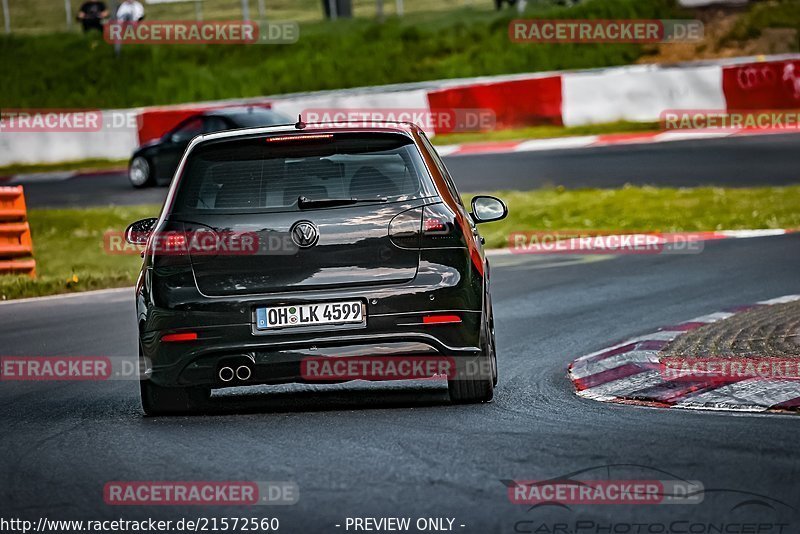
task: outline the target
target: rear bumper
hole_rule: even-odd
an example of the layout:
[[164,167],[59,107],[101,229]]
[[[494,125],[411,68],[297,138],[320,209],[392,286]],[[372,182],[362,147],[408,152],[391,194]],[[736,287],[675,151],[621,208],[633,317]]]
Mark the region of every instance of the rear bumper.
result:
[[[235,368],[243,364],[251,367],[252,376],[245,381],[246,385],[318,381],[303,372],[302,363],[307,359],[367,357],[371,359],[433,357],[471,359],[480,355],[480,332],[482,317],[480,312],[459,312],[462,323],[425,325],[425,331],[419,326],[399,326],[391,324],[408,320],[404,315],[368,318],[368,325],[365,329],[321,332],[316,335],[306,333],[293,339],[283,336],[279,339],[254,335],[250,324],[213,327],[198,330],[198,339],[184,342],[162,342],[160,332],[147,333],[142,339],[142,350],[151,370],[150,379],[160,386],[203,386],[215,388],[243,385],[241,381],[222,382],[217,374],[223,365]],[[459,341],[456,345],[448,344],[450,340]]]
[[[473,270],[469,256],[445,249],[432,251],[427,256],[440,256],[458,264],[450,267],[443,261],[422,261],[415,280],[402,284],[276,293],[262,296],[206,297],[184,281],[161,277],[155,293],[146,274],[138,288],[137,305],[142,353],[152,370],[151,380],[161,386],[186,386],[195,385],[222,387],[238,384],[221,384],[215,374],[221,362],[227,359],[249,361],[253,368],[253,376],[248,383],[274,383],[303,381],[300,365],[304,358],[322,356],[409,356],[426,355],[463,358],[475,357],[480,353],[483,313],[484,277]],[[288,330],[269,335],[255,330],[255,308],[342,300],[359,300],[365,305],[366,325],[338,329],[300,332]],[[451,314],[460,316],[461,323],[425,324],[422,317],[433,314]],[[164,342],[163,335],[194,333],[197,338],[179,342]]]
[[[280,346],[271,346],[260,343],[211,343],[207,340],[197,340],[191,348],[184,344],[186,351],[169,361],[152,362],[150,380],[161,386],[199,386],[218,388],[247,385],[299,382],[322,383],[347,381],[365,377],[348,375],[324,377],[309,375],[303,363],[314,360],[368,359],[372,361],[383,359],[395,361],[402,359],[440,358],[444,360],[473,360],[481,354],[478,347],[448,348],[430,334],[420,333],[415,335],[401,334],[372,334],[368,336],[343,336],[337,339],[313,339],[303,344],[288,344]],[[235,379],[228,381],[220,380],[219,370],[226,366],[235,369],[243,365],[249,367],[252,373],[246,380]]]

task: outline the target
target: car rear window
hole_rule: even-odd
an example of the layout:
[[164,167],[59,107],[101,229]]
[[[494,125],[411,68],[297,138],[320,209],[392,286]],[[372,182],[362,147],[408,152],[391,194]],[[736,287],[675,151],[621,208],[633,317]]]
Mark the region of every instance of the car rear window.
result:
[[215,141],[196,147],[189,156],[180,180],[172,212],[203,212],[225,210],[249,210],[286,211],[298,209],[298,198],[302,196],[312,200],[348,198],[380,201],[383,196],[391,200],[402,200],[428,195],[430,181],[418,150],[411,139],[404,135],[390,134],[337,133],[333,134],[290,134]]

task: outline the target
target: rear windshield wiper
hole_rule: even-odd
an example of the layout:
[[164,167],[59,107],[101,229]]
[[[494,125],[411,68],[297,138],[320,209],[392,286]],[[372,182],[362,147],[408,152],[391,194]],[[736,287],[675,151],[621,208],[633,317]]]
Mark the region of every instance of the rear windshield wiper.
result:
[[350,205],[360,203],[387,202],[389,198],[385,197],[365,198],[357,198],[353,197],[347,198],[336,198],[310,199],[304,196],[300,196],[298,199],[298,205],[299,209],[304,209],[318,207],[328,207]]

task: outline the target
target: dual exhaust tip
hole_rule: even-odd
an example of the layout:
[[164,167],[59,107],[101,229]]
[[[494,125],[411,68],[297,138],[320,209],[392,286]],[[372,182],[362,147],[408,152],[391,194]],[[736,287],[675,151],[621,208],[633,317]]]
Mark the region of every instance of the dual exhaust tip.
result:
[[246,365],[241,365],[235,368],[228,366],[224,366],[219,369],[218,374],[218,378],[223,382],[230,382],[235,378],[243,382],[249,380],[252,376],[252,370],[250,366]]

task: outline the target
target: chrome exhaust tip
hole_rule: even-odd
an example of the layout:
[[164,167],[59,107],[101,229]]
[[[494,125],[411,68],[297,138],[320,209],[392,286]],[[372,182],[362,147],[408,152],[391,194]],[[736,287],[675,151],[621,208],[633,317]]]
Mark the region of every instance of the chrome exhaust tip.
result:
[[234,370],[230,367],[225,366],[219,369],[218,374],[219,379],[224,382],[230,382],[234,377]]
[[249,366],[243,365],[236,368],[236,376],[239,380],[244,381],[250,379],[252,375],[252,371]]

